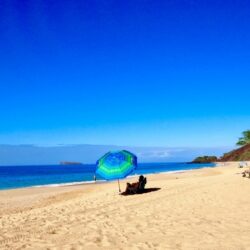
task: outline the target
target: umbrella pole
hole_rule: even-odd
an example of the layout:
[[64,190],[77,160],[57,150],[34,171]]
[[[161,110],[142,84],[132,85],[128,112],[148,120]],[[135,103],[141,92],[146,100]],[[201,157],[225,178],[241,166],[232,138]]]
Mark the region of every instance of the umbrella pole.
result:
[[118,181],[119,192],[121,192],[119,178]]

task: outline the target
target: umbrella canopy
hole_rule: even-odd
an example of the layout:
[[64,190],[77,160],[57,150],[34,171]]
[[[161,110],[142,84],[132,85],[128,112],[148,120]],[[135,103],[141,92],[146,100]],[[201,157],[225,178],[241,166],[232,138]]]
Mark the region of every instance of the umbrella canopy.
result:
[[122,151],[115,151],[106,153],[103,157],[100,158],[97,162],[96,174],[97,174],[103,177],[104,179],[109,180],[120,179],[124,178],[130,174],[137,166],[137,157],[133,154],[132,153],[125,150],[120,150]]

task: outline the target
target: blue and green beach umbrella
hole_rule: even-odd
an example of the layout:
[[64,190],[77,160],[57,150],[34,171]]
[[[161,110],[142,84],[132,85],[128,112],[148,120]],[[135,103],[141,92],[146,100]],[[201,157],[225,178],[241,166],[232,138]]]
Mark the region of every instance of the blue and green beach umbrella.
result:
[[[100,158],[97,162],[96,174],[97,174],[103,177],[104,179],[109,180],[113,180],[118,179],[118,185],[119,183],[119,179],[122,179],[128,176],[137,166],[137,157],[133,154],[131,152],[124,150],[120,150],[122,151],[114,151],[106,153],[104,156]],[[120,190],[120,185],[119,187],[119,192]]]

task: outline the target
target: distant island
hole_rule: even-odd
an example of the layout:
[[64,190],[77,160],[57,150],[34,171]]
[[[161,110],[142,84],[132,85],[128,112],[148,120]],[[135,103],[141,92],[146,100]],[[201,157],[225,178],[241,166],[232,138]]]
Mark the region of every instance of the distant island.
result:
[[83,163],[79,162],[63,161],[62,162],[61,160],[60,165],[83,165]]

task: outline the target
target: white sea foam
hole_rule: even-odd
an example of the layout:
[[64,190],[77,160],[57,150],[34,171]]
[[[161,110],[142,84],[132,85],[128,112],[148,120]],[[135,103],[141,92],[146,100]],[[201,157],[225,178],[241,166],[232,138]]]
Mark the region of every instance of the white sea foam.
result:
[[53,187],[68,186],[82,185],[87,184],[100,183],[107,182],[104,180],[100,180],[96,181],[87,181],[75,182],[65,183],[49,184],[39,185],[31,186],[32,188],[47,187]]
[[209,166],[202,166],[204,167],[189,169],[178,170],[172,171],[163,171],[161,172],[149,173],[149,175],[154,174],[170,174],[183,173],[195,170],[206,168],[212,168]]

